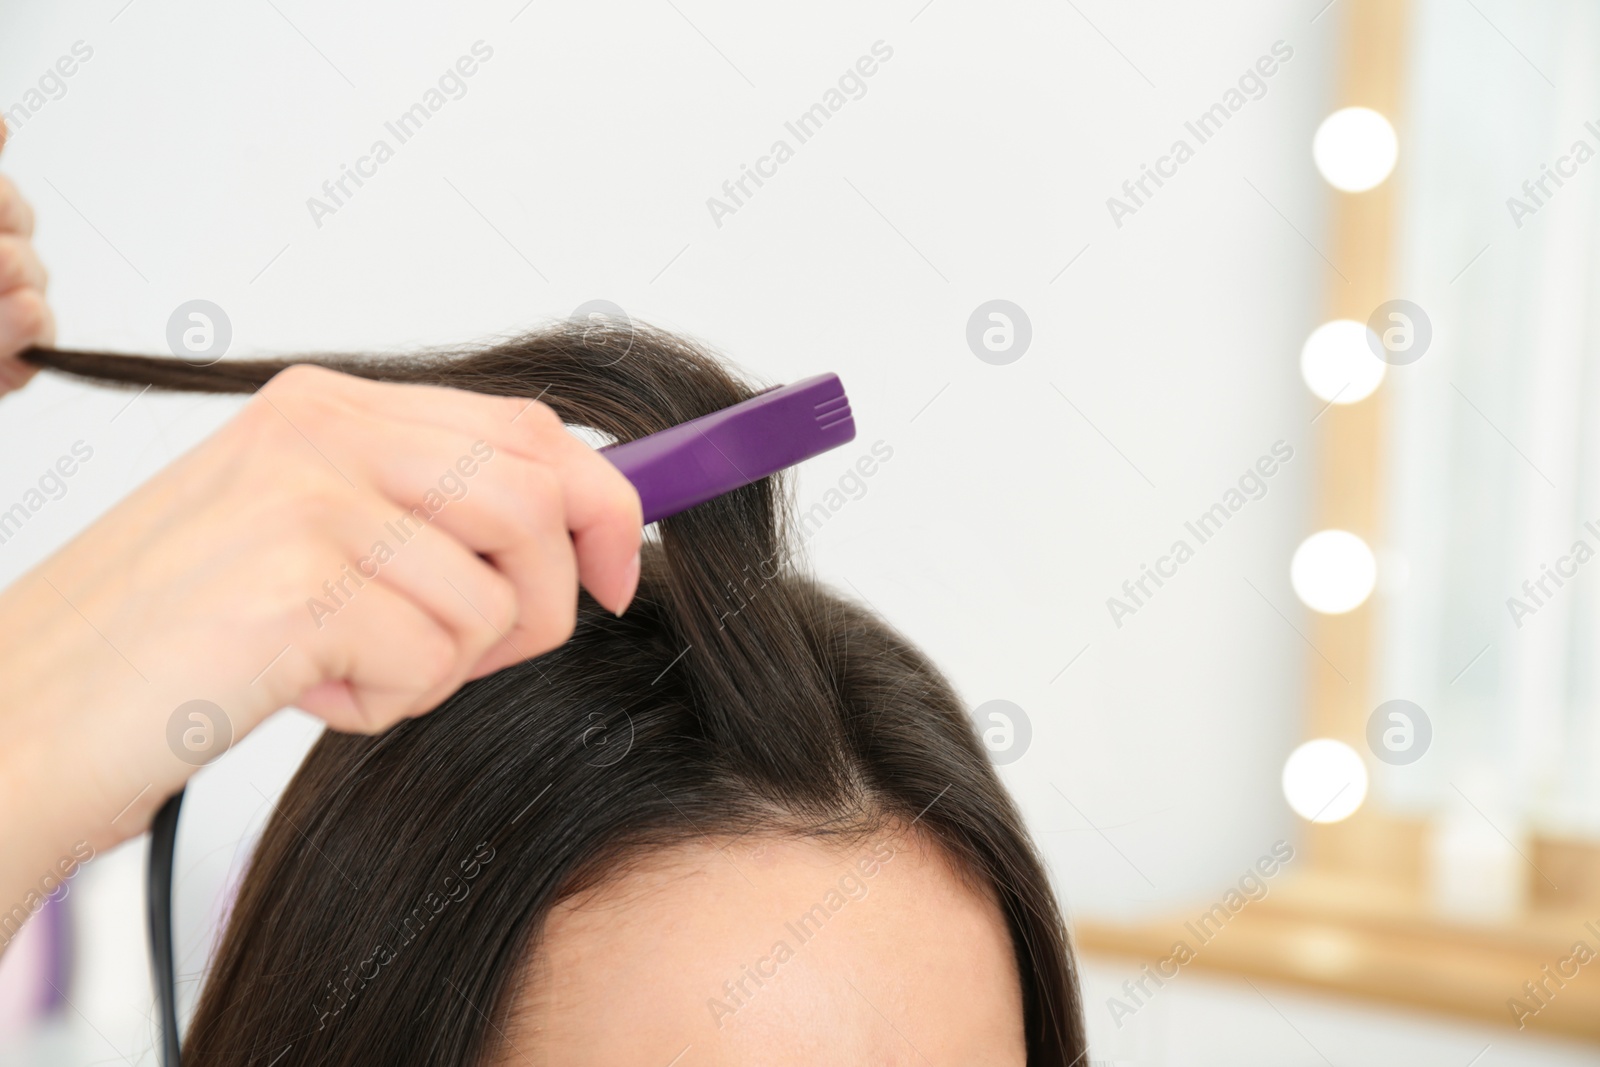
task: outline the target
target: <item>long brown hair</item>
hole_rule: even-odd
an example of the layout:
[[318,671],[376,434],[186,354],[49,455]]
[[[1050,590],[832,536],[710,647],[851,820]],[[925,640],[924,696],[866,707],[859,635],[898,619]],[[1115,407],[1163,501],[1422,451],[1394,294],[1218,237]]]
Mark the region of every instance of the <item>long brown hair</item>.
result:
[[[646,546],[637,600],[621,619],[584,597],[576,634],[564,647],[467,685],[433,712],[373,737],[325,733],[298,771],[258,844],[185,1042],[185,1064],[346,1065],[411,1062],[464,1067],[486,1063],[515,1003],[518,978],[552,906],[636,853],[712,833],[852,834],[912,823],[998,900],[1009,927],[1021,976],[1029,1065],[1068,1067],[1086,1055],[1078,982],[1061,914],[1044,868],[956,693],[931,663],[878,617],[821,586],[794,563],[784,486],[773,477],[664,521]],[[754,390],[699,347],[662,331],[592,323],[559,325],[489,347],[387,359],[339,356],[222,362],[204,368],[165,358],[32,349],[28,361],[102,382],[204,392],[251,392],[291,363],[313,362],[370,378],[541,398],[567,422],[625,441],[741,401]]]

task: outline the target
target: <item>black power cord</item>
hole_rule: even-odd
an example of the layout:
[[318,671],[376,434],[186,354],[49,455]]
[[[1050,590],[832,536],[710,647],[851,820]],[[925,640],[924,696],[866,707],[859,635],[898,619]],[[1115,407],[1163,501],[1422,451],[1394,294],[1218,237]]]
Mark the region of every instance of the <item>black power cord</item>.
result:
[[161,1017],[161,1063],[166,1067],[180,1067],[181,1053],[177,1014],[175,965],[172,926],[172,881],[177,827],[184,791],[180,790],[165,801],[152,821],[147,866],[147,900],[149,941],[155,990]]

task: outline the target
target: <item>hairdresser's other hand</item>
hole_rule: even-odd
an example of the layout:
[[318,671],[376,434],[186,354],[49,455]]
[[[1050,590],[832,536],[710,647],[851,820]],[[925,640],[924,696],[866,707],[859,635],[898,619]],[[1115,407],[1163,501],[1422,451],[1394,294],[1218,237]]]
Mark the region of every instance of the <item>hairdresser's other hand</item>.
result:
[[375,383],[316,367],[295,366],[277,375],[223,428],[130,495],[63,549],[0,594],[0,819],[14,831],[36,837],[34,862],[47,866],[80,838],[99,850],[145,829],[154,810],[203,763],[283,706],[299,705],[341,731],[376,732],[433,708],[468,680],[559,646],[573,631],[580,582],[606,608],[621,613],[637,588],[641,522],[639,497],[626,479],[539,402],[432,387]]
[[[31,243],[34,224],[34,212],[10,180],[0,174],[0,396],[25,384],[37,369],[17,359],[19,353],[32,346],[53,344],[55,331],[54,320],[45,299],[47,274]],[[7,137],[4,118],[0,115],[0,152],[4,147]]]

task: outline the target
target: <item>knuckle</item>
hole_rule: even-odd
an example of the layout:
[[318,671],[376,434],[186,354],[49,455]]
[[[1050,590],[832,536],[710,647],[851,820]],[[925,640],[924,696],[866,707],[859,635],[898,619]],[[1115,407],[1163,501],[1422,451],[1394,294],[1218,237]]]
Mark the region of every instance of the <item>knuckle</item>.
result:
[[254,493],[258,511],[267,508],[297,529],[336,530],[340,520],[350,513],[353,492],[320,455],[307,447],[300,427],[308,425],[306,415],[291,404],[258,395],[241,408],[216,439],[222,461],[233,464],[240,476],[234,484],[242,489],[247,483]]
[[10,284],[37,284],[41,289],[46,276],[44,267],[32,245],[27,239],[9,234],[0,234],[0,279]]
[[523,396],[503,394],[468,394],[473,396],[475,402],[481,402],[492,408],[493,412],[507,423],[520,424],[520,418],[529,407],[529,398]]
[[20,279],[26,271],[26,246],[22,240],[12,235],[0,233],[0,278],[9,281]]
[[320,478],[308,484],[297,478],[292,494],[281,506],[293,529],[303,531],[313,536],[319,545],[323,539],[335,541],[335,532],[348,525],[353,517],[351,495],[339,491],[339,486]]
[[231,426],[247,448],[262,447],[270,449],[282,438],[285,427],[282,410],[278,405],[281,398],[281,390],[273,390],[270,380],[236,415],[232,421]]
[[309,394],[314,395],[321,385],[332,372],[313,364],[297,363],[285,368],[272,377],[261,389],[261,393],[279,397],[287,397]]
[[413,687],[420,694],[425,694],[438,688],[450,680],[458,670],[460,657],[454,641],[443,631],[430,627],[426,634],[420,637],[411,652],[410,661],[414,672]]
[[33,209],[23,197],[15,184],[4,176],[0,174],[0,226],[8,229],[25,239],[31,236],[34,229],[35,217]]
[[518,421],[524,428],[525,432],[536,438],[543,439],[564,431],[564,424],[554,409],[540,401],[534,400],[526,406]]
[[349,406],[341,404],[338,398],[338,372],[313,364],[293,364],[273,376],[258,392],[270,412],[275,410],[279,423],[285,423],[297,437],[309,430],[338,424],[352,415]]
[[45,336],[48,331],[50,320],[50,313],[43,295],[39,290],[25,287],[9,294],[8,299],[12,306],[10,317],[15,331],[19,338],[31,341]]

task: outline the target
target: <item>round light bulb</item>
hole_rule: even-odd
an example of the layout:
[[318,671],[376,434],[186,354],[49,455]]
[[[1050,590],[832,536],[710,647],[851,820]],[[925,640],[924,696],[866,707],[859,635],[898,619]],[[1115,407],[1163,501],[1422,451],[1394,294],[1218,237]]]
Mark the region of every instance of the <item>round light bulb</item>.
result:
[[1375,187],[1387,178],[1396,163],[1398,152],[1398,138],[1390,122],[1379,112],[1363,107],[1350,107],[1337,110],[1322,121],[1315,134],[1312,148],[1316,166],[1326,180],[1336,188],[1348,192],[1361,192]]
[[1324,614],[1342,614],[1359,606],[1370,596],[1376,581],[1376,562],[1373,552],[1359,536],[1343,530],[1324,530],[1310,536],[1296,549],[1291,562],[1290,577],[1295,593],[1307,607]]
[[1373,353],[1377,342],[1367,324],[1340,318],[1323,324],[1309,335],[1302,348],[1300,364],[1302,375],[1308,387],[1320,400],[1341,404],[1352,404],[1369,396],[1383,380],[1386,364]]
[[1368,773],[1360,755],[1349,745],[1333,739],[1322,738],[1306,742],[1293,751],[1284,765],[1282,782],[1285,798],[1295,813],[1312,822],[1329,823],[1340,821],[1354,813],[1364,801],[1368,786]]

